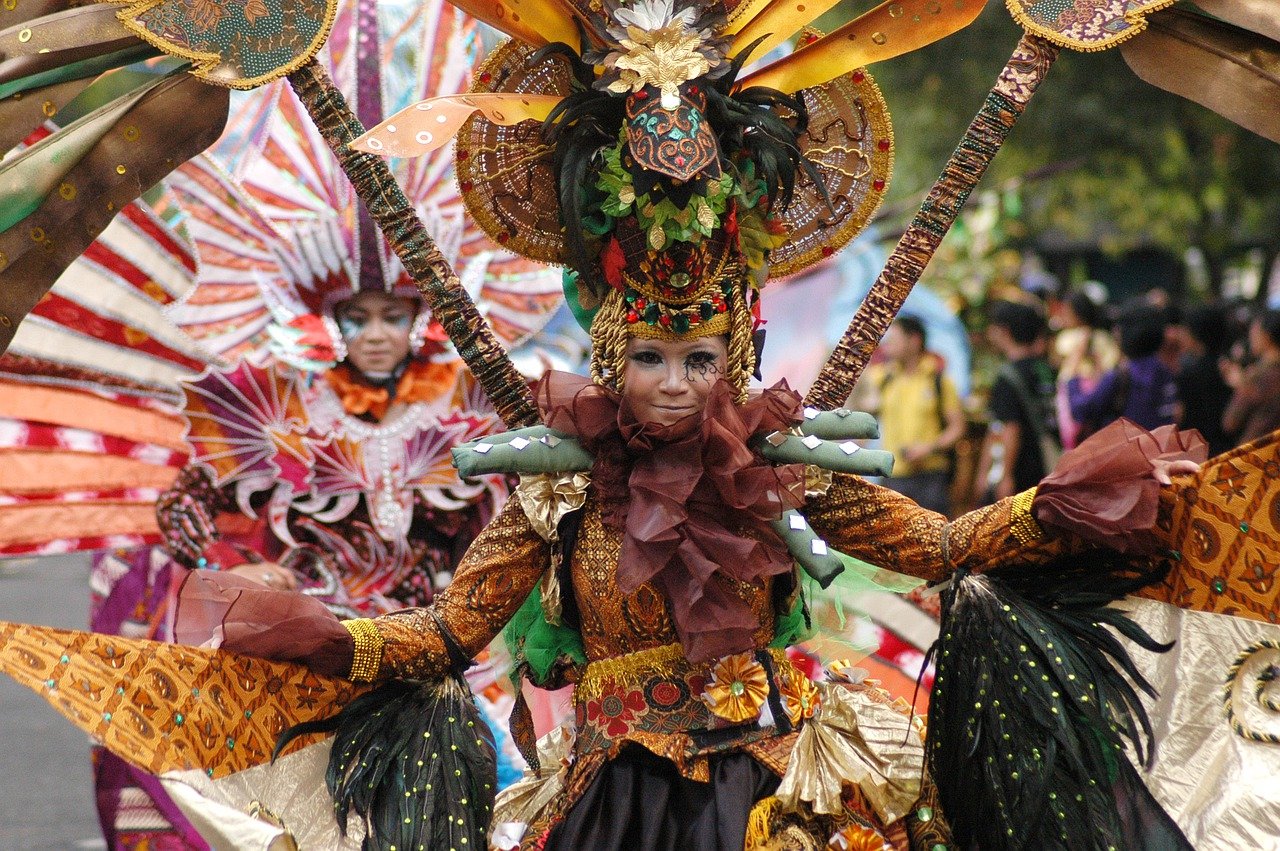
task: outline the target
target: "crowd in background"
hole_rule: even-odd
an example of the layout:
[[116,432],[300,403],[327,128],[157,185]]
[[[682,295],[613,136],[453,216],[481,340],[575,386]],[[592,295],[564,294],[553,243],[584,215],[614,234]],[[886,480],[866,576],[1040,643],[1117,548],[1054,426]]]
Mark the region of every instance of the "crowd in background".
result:
[[940,359],[929,351],[927,327],[915,316],[901,315],[883,340],[878,361],[868,372],[852,402],[879,415],[882,446],[895,454],[894,473],[885,482],[929,508],[952,515],[1035,486],[1062,453],[1122,416],[1150,430],[1169,423],[1201,432],[1215,455],[1280,428],[1280,311],[1212,303],[1179,305],[1160,289],[1121,303],[1111,302],[1102,284],[1090,282],[1054,298],[1029,297],[992,301],[985,307],[983,341],[995,354],[989,393],[967,411]]

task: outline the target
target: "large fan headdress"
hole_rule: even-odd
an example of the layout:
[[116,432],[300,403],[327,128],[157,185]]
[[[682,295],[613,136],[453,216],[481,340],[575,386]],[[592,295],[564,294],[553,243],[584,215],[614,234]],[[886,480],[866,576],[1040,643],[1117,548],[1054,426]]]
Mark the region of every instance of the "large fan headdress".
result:
[[[283,80],[241,97],[223,137],[206,158],[181,168],[172,183],[201,258],[201,286],[173,316],[185,329],[221,353],[235,355],[272,346],[300,365],[331,363],[341,343],[331,316],[334,305],[365,289],[418,297],[413,281],[356,197],[355,191],[298,98]],[[332,35],[320,56],[363,120],[372,122],[430,92],[464,91],[470,83],[480,41],[475,22],[454,8],[391,2],[366,12],[349,3],[338,7]],[[505,344],[512,347],[539,330],[560,301],[559,275],[494,244],[465,212],[448,151],[391,163],[397,182]]]
[[742,389],[755,366],[751,319],[759,289],[767,279],[793,274],[839,250],[864,227],[884,197],[892,162],[893,139],[883,98],[862,65],[918,47],[969,23],[983,3],[888,2],[826,37],[806,31],[796,52],[746,76],[743,66],[809,25],[830,3],[799,9],[780,3],[659,0],[576,2],[482,7],[467,10],[513,36],[481,65],[469,95],[421,100],[370,131],[357,147],[397,157],[431,154],[457,135],[457,169],[464,200],[478,222],[496,242],[526,257],[571,268],[570,301],[593,334],[593,376],[616,387],[621,381],[621,351],[628,336],[671,337],[729,335],[731,380]]

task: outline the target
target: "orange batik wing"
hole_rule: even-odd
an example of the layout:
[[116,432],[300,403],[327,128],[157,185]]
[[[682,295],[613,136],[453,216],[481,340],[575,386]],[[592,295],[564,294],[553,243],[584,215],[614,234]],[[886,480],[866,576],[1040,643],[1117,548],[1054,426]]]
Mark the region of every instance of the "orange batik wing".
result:
[[90,737],[138,768],[154,774],[199,769],[214,779],[269,762],[278,735],[292,725],[330,716],[366,689],[347,681],[315,674],[302,665],[264,660],[216,650],[92,633],[0,622],[0,670],[37,693]]

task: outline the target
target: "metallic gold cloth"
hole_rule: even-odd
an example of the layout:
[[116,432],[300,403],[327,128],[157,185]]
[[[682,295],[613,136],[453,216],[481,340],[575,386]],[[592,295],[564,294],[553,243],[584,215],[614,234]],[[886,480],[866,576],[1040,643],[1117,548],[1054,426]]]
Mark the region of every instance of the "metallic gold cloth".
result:
[[545,541],[554,541],[558,538],[557,528],[560,521],[567,514],[582,507],[585,503],[589,477],[582,473],[562,474],[525,474],[520,476],[520,483],[515,493],[532,527]]
[[[894,0],[883,3],[818,40],[746,77],[736,85],[739,90],[752,86],[764,86],[790,93],[825,84],[868,64],[889,59],[928,45],[965,27],[975,19],[987,0]],[[789,30],[783,25],[772,31],[787,38],[799,28]],[[805,4],[796,5],[801,14],[787,21],[787,25],[805,17]],[[759,35],[768,30],[758,30],[754,21],[742,31]],[[740,34],[735,41],[734,48],[745,47],[747,43]],[[758,20],[769,17],[766,11]],[[765,44],[779,44],[779,39]],[[792,5],[777,3],[777,7]]]
[[514,38],[534,47],[540,47],[552,42],[562,42],[577,50],[579,46],[579,31],[567,4],[558,0],[456,0],[453,5],[475,18]]
[[855,784],[887,825],[907,814],[920,794],[924,753],[922,736],[905,711],[885,698],[883,694],[866,686],[819,683],[820,705],[813,718],[800,730],[786,773],[775,794],[787,811],[797,809],[802,801],[808,803],[816,814],[842,813],[842,785]]
[[[1137,669],[1158,689],[1159,700],[1146,702],[1155,732],[1155,764],[1143,777],[1149,789],[1199,851],[1236,851],[1240,849],[1275,849],[1280,847],[1280,746],[1246,739],[1234,732],[1223,711],[1224,682],[1238,654],[1257,640],[1280,639],[1280,626],[1239,617],[1186,610],[1157,601],[1128,598],[1122,605],[1129,615],[1159,640],[1176,640],[1175,648],[1166,654],[1132,653]],[[1259,733],[1280,734],[1280,713],[1268,710],[1254,696],[1259,673],[1280,654],[1258,652],[1243,666],[1232,690],[1235,713],[1245,726]],[[1274,698],[1275,684],[1262,694]]]
[[341,835],[325,780],[332,739],[325,739],[269,764],[252,767],[215,780],[199,770],[165,773],[159,778],[172,799],[215,851],[314,849],[358,850],[366,830],[360,818],[350,818],[345,838]]
[[540,774],[527,770],[521,779],[498,794],[492,822],[491,847],[501,849],[514,848],[530,824],[564,791],[567,776],[572,760],[574,733],[569,726],[559,726],[540,738],[537,743],[537,753],[542,770]]
[[344,680],[315,675],[301,665],[273,662],[220,651],[108,635],[0,622],[0,670],[39,694],[80,729],[130,763],[150,773],[200,769],[215,778],[268,762],[278,734],[291,725],[332,715],[364,690]]

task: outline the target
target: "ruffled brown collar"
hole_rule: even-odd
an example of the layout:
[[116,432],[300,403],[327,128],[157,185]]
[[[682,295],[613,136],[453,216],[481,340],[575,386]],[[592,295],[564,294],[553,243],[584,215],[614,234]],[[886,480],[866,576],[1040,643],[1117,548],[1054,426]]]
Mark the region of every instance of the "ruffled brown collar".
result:
[[624,533],[617,574],[620,591],[628,595],[647,582],[665,594],[685,653],[691,661],[704,661],[752,649],[759,619],[734,589],[734,582],[760,584],[765,578],[789,572],[794,562],[768,522],[803,503],[804,465],[772,466],[746,443],[753,434],[789,428],[800,421],[801,400],[784,382],[751,397],[744,405],[735,404],[733,387],[722,380],[712,388],[703,411],[667,427],[638,422],[620,394],[577,375],[551,371],[537,384],[536,397],[547,425],[574,435],[596,457],[592,485],[601,503],[604,522]]

